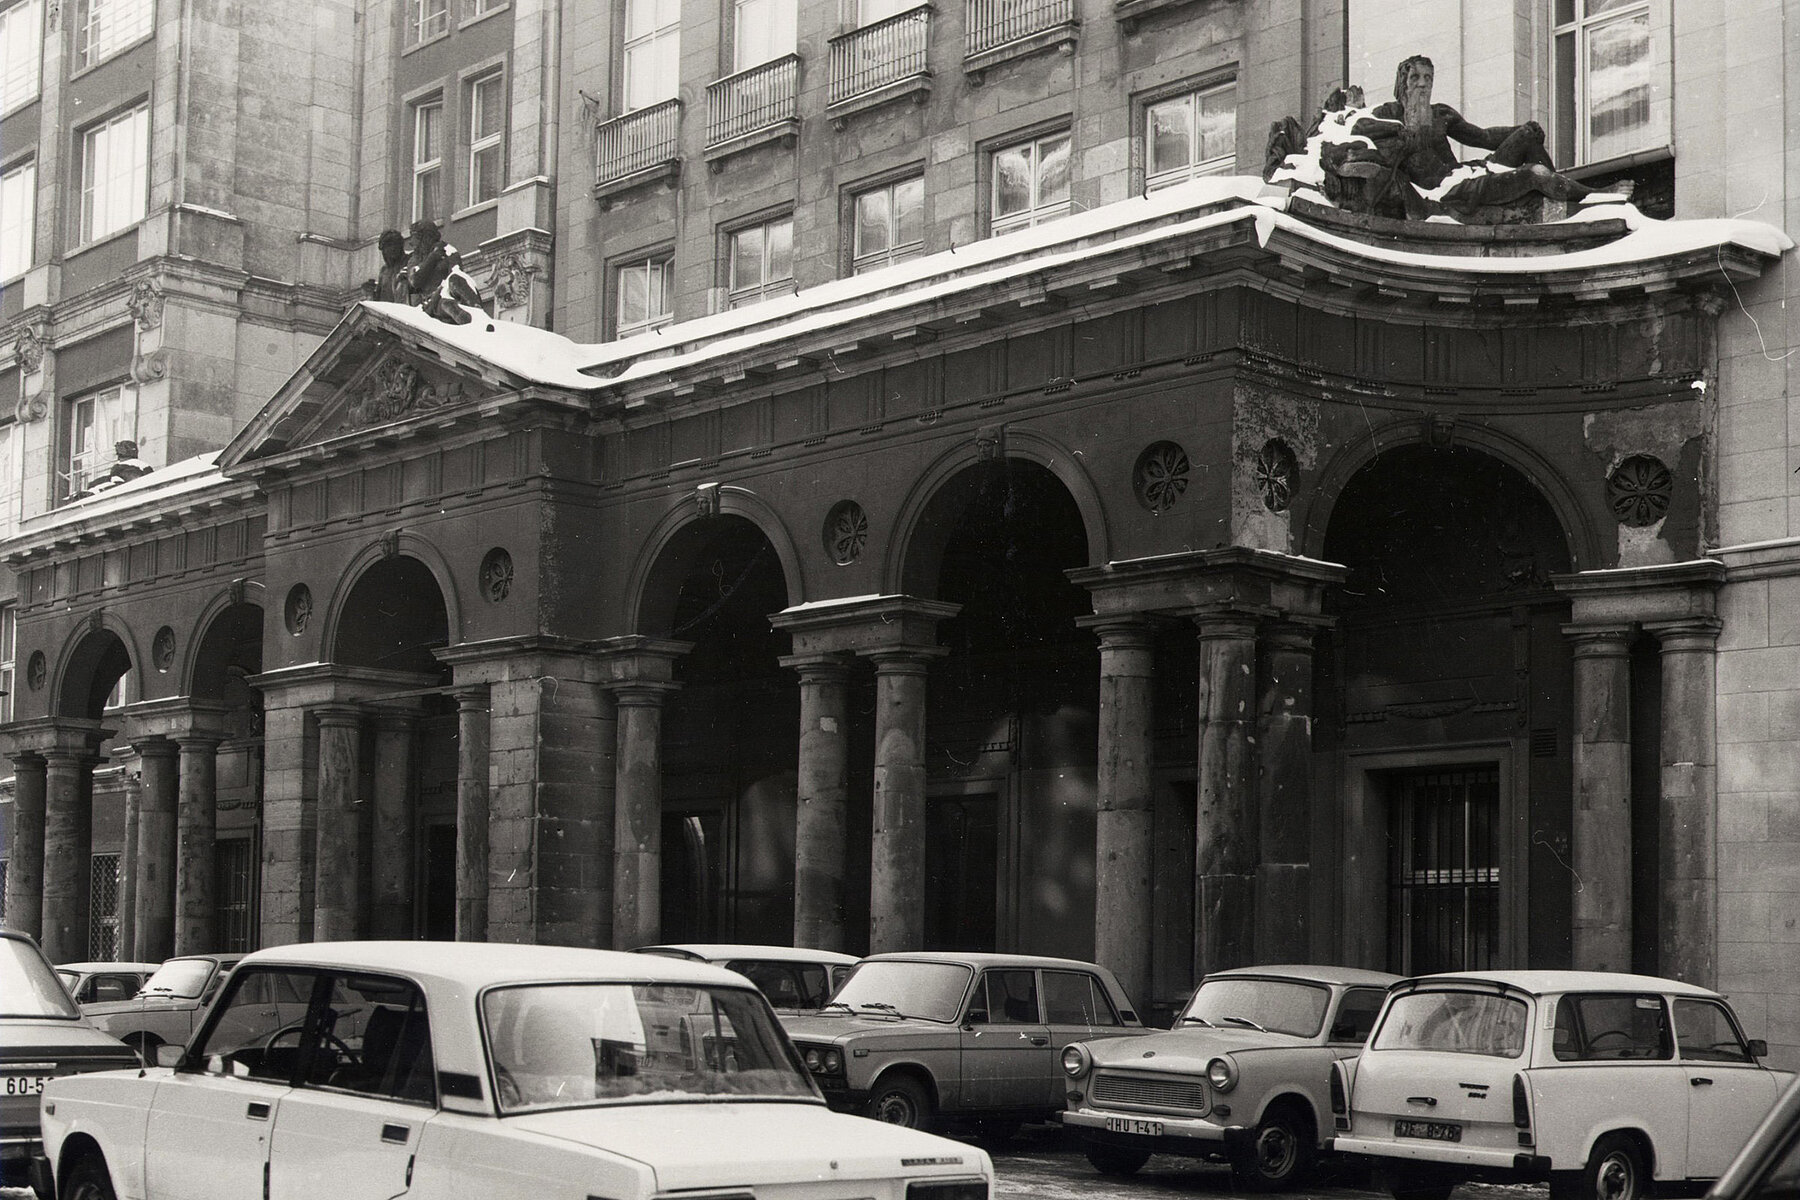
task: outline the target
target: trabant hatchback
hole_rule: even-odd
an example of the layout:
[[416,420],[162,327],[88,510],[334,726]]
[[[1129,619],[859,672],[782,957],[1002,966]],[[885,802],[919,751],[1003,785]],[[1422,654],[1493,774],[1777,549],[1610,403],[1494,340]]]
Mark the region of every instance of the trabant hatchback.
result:
[[164,1046],[156,1067],[52,1081],[43,1093],[44,1152],[34,1165],[34,1184],[80,1200],[392,1199],[605,1197],[624,1200],[696,1194],[786,1200],[831,1196],[900,1200],[989,1200],[993,1170],[985,1151],[916,1131],[889,1128],[829,1111],[763,996],[741,976],[714,966],[647,955],[542,946],[415,942],[341,942],[279,947],[253,953],[238,966],[187,1047]]
[[683,943],[638,947],[632,951],[707,962],[738,972],[753,981],[779,1013],[818,1011],[859,960],[853,955],[827,950],[751,944]]
[[1374,1159],[1396,1200],[1441,1200],[1461,1180],[1548,1180],[1556,1200],[1637,1200],[1657,1184],[1685,1185],[1718,1177],[1794,1076],[1761,1065],[1767,1045],[1746,1036],[1724,996],[1683,982],[1621,973],[1561,971],[1496,971],[1426,976],[1403,981],[1390,992],[1364,1053],[1333,1066],[1334,1149]]
[[55,967],[55,972],[78,1005],[134,999],[145,982],[160,968],[158,963],[93,961],[62,964]]
[[1077,1043],[1063,1050],[1068,1105],[1061,1122],[1082,1136],[1090,1162],[1105,1175],[1129,1175],[1143,1165],[1154,1151],[1228,1161],[1241,1187],[1262,1192],[1298,1186],[1310,1175],[1321,1141],[1332,1132],[1327,1087],[1330,1064],[1359,1052],[1396,975],[1336,966],[1290,965],[1223,970],[1207,975],[1168,1031],[1130,1040]]

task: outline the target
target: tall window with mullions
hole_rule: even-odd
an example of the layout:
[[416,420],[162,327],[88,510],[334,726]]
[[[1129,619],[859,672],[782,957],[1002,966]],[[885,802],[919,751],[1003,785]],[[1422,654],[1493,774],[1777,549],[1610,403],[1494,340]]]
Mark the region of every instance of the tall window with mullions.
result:
[[1484,766],[1411,772],[1395,776],[1389,834],[1390,881],[1389,966],[1404,975],[1495,968],[1499,945],[1499,775],[1496,767]]
[[248,837],[218,839],[215,849],[215,880],[217,948],[222,952],[246,952],[252,949],[252,927],[254,919],[254,856],[252,839]]

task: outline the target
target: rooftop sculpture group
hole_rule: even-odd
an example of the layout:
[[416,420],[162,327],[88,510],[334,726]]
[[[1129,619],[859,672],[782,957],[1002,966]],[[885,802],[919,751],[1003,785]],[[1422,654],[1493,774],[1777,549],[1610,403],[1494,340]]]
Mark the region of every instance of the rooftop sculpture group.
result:
[[373,299],[417,306],[438,320],[453,324],[465,324],[470,321],[469,308],[487,310],[472,279],[463,271],[460,253],[444,240],[437,224],[427,219],[413,222],[409,235],[390,228],[379,235],[378,245],[383,262],[378,278],[363,285]]

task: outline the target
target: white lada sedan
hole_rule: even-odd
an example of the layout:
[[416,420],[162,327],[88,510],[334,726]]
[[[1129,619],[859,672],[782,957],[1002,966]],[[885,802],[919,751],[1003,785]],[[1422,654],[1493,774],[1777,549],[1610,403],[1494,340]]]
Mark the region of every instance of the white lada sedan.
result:
[[1727,1001],[1715,992],[1676,981],[1628,974],[1564,971],[1496,971],[1412,978],[1394,986],[1361,1057],[1336,1064],[1331,1085],[1337,1151],[1373,1157],[1397,1200],[1442,1200],[1464,1180],[1548,1180],[1555,1200],[1637,1200],[1662,1183],[1682,1187],[1719,1176],[1794,1076],[1759,1064],[1767,1048],[1760,1039],[1746,1039]]
[[245,958],[186,1049],[164,1047],[159,1067],[54,1080],[42,1095],[43,1151],[33,1182],[67,1200],[319,1200],[455,1197],[622,1200],[703,1194],[778,1200],[787,1197],[849,1196],[891,1200],[988,1200],[992,1163],[979,1148],[830,1112],[762,995],[741,976],[707,964],[603,951],[514,945],[372,942],[300,945],[260,951]]

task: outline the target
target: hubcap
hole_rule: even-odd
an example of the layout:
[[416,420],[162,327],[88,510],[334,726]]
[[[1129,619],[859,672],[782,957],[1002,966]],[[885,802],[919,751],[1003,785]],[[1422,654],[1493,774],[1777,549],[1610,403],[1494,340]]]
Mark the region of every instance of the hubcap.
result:
[[1260,1132],[1257,1142],[1257,1163],[1262,1174],[1271,1178],[1283,1176],[1292,1168],[1296,1153],[1295,1138],[1291,1131],[1278,1125],[1265,1128]]
[[1598,1174],[1596,1191],[1598,1200],[1631,1200],[1635,1192],[1632,1165],[1623,1155],[1610,1155],[1602,1162]]
[[909,1127],[915,1124],[913,1106],[905,1095],[898,1093],[890,1093],[882,1097],[877,1107],[878,1119],[885,1122]]

